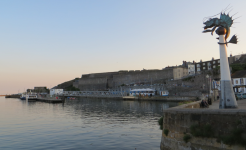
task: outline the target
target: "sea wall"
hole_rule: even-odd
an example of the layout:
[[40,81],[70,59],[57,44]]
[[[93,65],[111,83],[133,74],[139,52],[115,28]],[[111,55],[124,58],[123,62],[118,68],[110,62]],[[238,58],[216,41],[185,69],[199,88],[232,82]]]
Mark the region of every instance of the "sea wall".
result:
[[[240,144],[234,144],[230,145],[224,144],[222,139],[231,139],[231,141],[237,139],[237,143],[241,140],[246,140],[246,111],[238,109],[228,109],[224,110],[218,109],[214,110],[206,109],[186,109],[183,107],[189,108],[193,106],[193,108],[199,107],[199,102],[195,102],[184,106],[180,106],[165,110],[164,109],[163,124],[163,129],[161,142],[160,146],[161,150],[219,150],[223,149],[228,150],[245,150],[245,146],[240,146]],[[191,137],[187,142],[187,144],[184,140],[184,136],[186,140],[188,136]],[[166,137],[164,130],[169,131]],[[240,133],[236,134],[234,133],[240,130]]]

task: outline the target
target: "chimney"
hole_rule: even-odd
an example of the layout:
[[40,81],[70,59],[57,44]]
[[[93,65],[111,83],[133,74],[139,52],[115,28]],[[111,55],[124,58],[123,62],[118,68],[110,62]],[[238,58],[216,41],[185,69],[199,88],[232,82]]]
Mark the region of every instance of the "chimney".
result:
[[194,59],[193,61],[193,65],[195,63]]
[[202,62],[202,59],[199,61]]
[[212,57],[212,60],[214,60],[214,57]]

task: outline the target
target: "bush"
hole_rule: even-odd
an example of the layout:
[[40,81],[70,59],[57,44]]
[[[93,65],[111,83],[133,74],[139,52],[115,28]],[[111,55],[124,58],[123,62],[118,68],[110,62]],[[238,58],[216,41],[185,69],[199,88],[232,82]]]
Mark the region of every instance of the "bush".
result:
[[183,138],[183,140],[187,143],[191,138],[191,136],[187,134],[185,134]]
[[245,63],[243,64],[233,64],[229,65],[232,67],[232,73],[233,73],[237,72],[235,71],[246,70],[246,64]]
[[232,145],[239,145],[246,146],[246,137],[244,136],[243,135],[244,132],[243,129],[239,128],[235,128],[237,129],[233,129],[231,133],[225,136],[220,137],[219,140],[220,140],[224,143],[231,146]]
[[160,130],[163,130],[163,115],[158,121],[159,127],[160,125]]
[[168,129],[164,129],[164,133],[167,137],[168,136],[169,130]]
[[66,87],[65,91],[80,91],[80,89],[73,86],[74,85],[69,85],[71,86]]
[[182,79],[182,81],[189,81],[193,78],[192,77],[189,77]]
[[[246,136],[245,131],[241,128],[237,128],[237,127],[230,131],[227,135],[217,136],[214,135],[214,132],[211,125],[207,124],[208,125],[203,125],[199,126],[197,123],[196,125],[192,125],[190,128],[191,134],[196,137],[202,137],[209,138],[213,137],[218,139],[216,140],[218,143],[222,141],[223,143],[231,146],[232,145],[239,145],[246,146]],[[241,120],[239,120],[235,123],[238,125],[242,124]],[[190,139],[188,137],[184,137],[184,140]]]
[[196,125],[192,125],[190,128],[192,136],[193,135],[196,137],[213,137],[214,133],[212,129],[211,125],[207,124],[208,125],[203,125],[199,126],[197,123]]

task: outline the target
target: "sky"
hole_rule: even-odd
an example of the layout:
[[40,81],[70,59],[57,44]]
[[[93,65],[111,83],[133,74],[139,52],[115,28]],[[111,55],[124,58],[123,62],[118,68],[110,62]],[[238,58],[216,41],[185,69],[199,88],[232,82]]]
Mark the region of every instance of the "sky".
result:
[[205,1],[189,0],[176,0],[172,1],[162,0],[72,0],[21,0],[0,0],[0,7],[0,94],[5,94],[20,93],[29,88],[31,89],[37,86],[44,86],[51,88],[63,82],[79,77],[84,74],[125,70],[160,69],[170,66],[181,65],[183,61],[200,61],[201,58],[204,61],[219,58],[219,47],[216,33],[212,37],[210,33],[202,33],[203,29],[203,18],[215,15],[219,13],[229,5],[232,9],[230,15],[237,13],[233,18],[239,17],[232,26],[230,38],[233,34],[237,34],[240,42],[236,45],[231,44],[227,47],[228,54],[236,55],[245,53],[246,39],[246,22],[245,18],[246,14],[246,0],[209,0]]

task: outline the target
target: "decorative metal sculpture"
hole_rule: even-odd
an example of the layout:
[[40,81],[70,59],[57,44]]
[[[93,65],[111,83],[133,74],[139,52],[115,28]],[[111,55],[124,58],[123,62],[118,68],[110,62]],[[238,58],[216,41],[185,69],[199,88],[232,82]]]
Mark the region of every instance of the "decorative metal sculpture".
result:
[[[235,44],[237,43],[237,39],[236,35],[232,36],[231,40],[228,42],[225,40],[229,37],[230,31],[230,27],[231,27],[233,23],[233,19],[229,15],[229,13],[225,15],[225,11],[220,12],[222,13],[217,14],[216,16],[220,14],[220,18],[212,18],[213,16],[208,18],[209,19],[203,23],[205,24],[203,33],[210,32],[213,36],[213,33],[218,26],[218,28],[215,33],[219,35],[219,39],[220,59],[220,86],[221,84],[220,93],[220,103],[219,108],[221,109],[232,108],[236,108],[238,107],[237,103],[233,89],[231,81],[231,75],[230,73],[228,60],[227,51],[226,45],[229,43],[233,43]],[[209,31],[208,28],[213,28]]]
[[[225,42],[228,37],[229,37],[230,33],[230,27],[232,26],[233,22],[235,19],[233,21],[232,17],[229,16],[229,13],[227,14],[221,12],[220,14],[220,18],[210,18],[202,24],[205,24],[203,33],[210,32],[211,32],[211,35],[213,35],[213,33],[217,27],[224,27],[226,29]],[[230,41],[225,43],[219,43],[221,44],[225,44],[230,43],[237,44],[237,38],[235,34]],[[209,28],[213,28],[211,30],[207,29]]]

